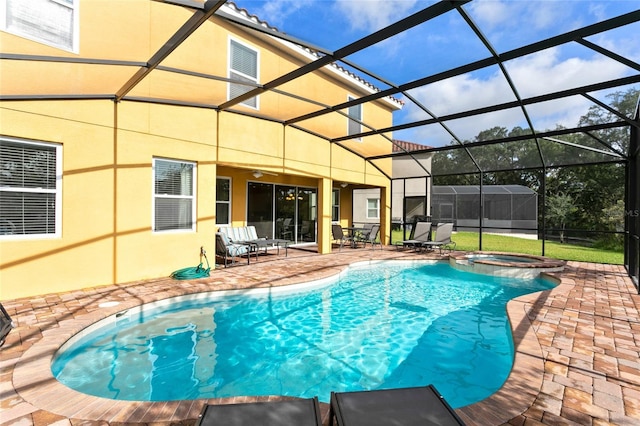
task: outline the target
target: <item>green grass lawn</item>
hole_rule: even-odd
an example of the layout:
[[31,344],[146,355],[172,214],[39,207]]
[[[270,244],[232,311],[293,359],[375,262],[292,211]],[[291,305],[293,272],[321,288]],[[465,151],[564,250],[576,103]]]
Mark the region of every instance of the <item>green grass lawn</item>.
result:
[[[556,259],[612,264],[624,264],[624,252],[605,250],[571,244],[545,241],[545,256]],[[508,236],[489,234],[482,234],[482,240],[483,250],[542,255],[542,241]],[[478,233],[470,232],[456,232],[451,239],[456,242],[456,249],[464,251],[475,251],[479,249]],[[400,231],[393,231],[393,241],[402,241],[402,236]]]

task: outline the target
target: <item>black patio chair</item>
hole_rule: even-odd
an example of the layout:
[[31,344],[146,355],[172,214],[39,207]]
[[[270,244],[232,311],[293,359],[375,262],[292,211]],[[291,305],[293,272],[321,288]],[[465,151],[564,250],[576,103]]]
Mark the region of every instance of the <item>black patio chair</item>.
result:
[[358,242],[362,242],[364,247],[366,247],[367,243],[370,243],[372,250],[377,245],[379,245],[382,251],[382,245],[381,241],[378,241],[378,237],[380,229],[380,224],[373,224],[370,229],[363,233],[357,240]]
[[347,243],[353,246],[355,242],[352,236],[345,234],[344,230],[341,225],[337,224],[332,224],[332,235],[333,239],[339,243],[339,252],[345,243]]

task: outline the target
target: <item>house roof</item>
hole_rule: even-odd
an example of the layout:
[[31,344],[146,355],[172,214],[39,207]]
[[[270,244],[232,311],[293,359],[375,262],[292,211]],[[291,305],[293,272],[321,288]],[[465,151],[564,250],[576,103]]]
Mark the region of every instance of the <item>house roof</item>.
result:
[[431,148],[431,147],[411,142],[399,140],[394,140],[393,143],[394,143],[393,148],[393,152],[403,152],[421,150],[426,150]]
[[[277,33],[283,38],[287,35],[256,15],[249,12],[247,9],[239,7],[233,1],[228,1],[224,6],[219,9],[218,13],[221,15],[226,11],[238,16],[248,21],[263,27]],[[339,72],[338,73],[341,77],[371,93],[376,93],[381,90],[368,81],[335,62],[332,62],[325,66]],[[302,53],[307,55],[312,61],[322,57],[320,52],[310,47],[295,43],[287,43],[289,48],[298,50]],[[404,103],[400,100],[392,96],[383,98],[395,109],[400,109]]]

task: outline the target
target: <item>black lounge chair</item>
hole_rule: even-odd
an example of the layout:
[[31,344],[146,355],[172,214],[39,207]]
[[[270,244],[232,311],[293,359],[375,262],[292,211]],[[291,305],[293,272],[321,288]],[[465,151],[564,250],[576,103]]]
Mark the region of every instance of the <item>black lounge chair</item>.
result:
[[217,425],[228,426],[322,426],[318,400],[315,396],[314,398],[263,402],[215,405],[205,405],[195,426],[213,426]]
[[334,418],[339,426],[386,426],[391,425],[414,426],[459,426],[464,424],[447,402],[438,392],[433,385],[423,387],[403,388],[395,389],[352,392],[332,393],[331,398],[329,425],[334,425]]

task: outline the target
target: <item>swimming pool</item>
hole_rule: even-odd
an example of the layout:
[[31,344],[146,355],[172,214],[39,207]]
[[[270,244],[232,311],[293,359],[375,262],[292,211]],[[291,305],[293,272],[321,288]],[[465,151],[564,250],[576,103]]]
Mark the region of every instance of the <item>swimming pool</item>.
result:
[[461,407],[485,398],[497,390],[509,374],[513,358],[513,348],[505,308],[508,300],[526,293],[552,288],[554,283],[540,279],[518,279],[487,276],[453,270],[448,264],[417,265],[404,262],[386,262],[378,265],[352,268],[333,282],[299,292],[245,292],[220,296],[213,293],[135,313],[124,312],[80,338],[72,340],[59,351],[51,367],[54,376],[69,387],[88,394],[121,400],[176,400],[251,395],[319,396],[320,400],[328,402],[330,392],[423,385],[433,383],[454,407]]

